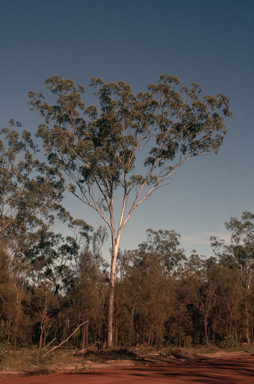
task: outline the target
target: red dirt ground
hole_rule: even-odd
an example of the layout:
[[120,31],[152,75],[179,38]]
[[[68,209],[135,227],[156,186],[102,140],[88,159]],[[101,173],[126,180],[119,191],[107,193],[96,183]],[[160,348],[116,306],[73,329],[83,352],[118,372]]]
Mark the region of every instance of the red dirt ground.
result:
[[121,369],[112,369],[106,370],[64,374],[56,374],[40,376],[22,377],[16,377],[0,379],[0,384],[84,384],[127,384],[144,383],[148,384],[155,383],[204,383],[211,384],[215,383],[230,384],[240,383],[245,384],[254,383],[254,355],[249,355],[242,358],[234,359],[223,359],[206,361],[197,363],[189,362],[184,364],[162,365],[157,364],[154,366],[144,366]]

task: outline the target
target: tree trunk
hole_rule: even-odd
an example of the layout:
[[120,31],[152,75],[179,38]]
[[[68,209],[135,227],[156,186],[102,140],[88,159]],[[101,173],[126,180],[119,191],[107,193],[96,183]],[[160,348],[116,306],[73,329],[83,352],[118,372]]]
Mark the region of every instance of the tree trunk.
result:
[[117,320],[115,323],[115,348],[119,347],[118,346],[118,331]]
[[85,346],[86,350],[88,347],[88,342],[89,342],[88,338],[89,334],[89,319],[87,322],[86,333],[86,337]]
[[151,336],[151,346],[153,346],[154,335],[154,331],[152,329]]
[[24,284],[24,278],[23,276],[23,280],[19,293],[18,287],[15,283],[16,294],[17,292],[16,301],[16,312],[15,316],[14,333],[14,345],[13,347],[14,355],[16,355],[17,335],[18,335],[19,324],[21,309],[21,302],[23,298],[22,292]]
[[246,340],[248,344],[250,343],[249,330],[249,323],[248,312],[247,305],[245,306],[246,322]]
[[109,298],[108,319],[108,326],[107,343],[107,347],[109,348],[113,348],[113,327],[114,303],[115,283],[115,279],[116,261],[118,252],[120,236],[119,235],[119,239],[112,239],[113,246],[112,247],[112,251],[111,270],[110,277]]
[[16,356],[16,343],[17,337],[15,333],[14,337],[13,350],[14,356]]
[[115,280],[115,276],[112,272],[112,267],[111,270],[110,282],[109,293],[109,300],[108,319],[108,325],[107,346],[108,348],[112,348],[113,346],[113,320],[114,300],[114,296]]
[[251,343],[253,343],[253,317],[251,317]]
[[134,318],[135,310],[136,302],[135,302],[132,310],[131,323],[130,330],[132,331],[133,326],[134,322]]
[[[131,344],[131,345],[136,343],[136,340],[135,329],[133,333],[134,318],[136,302],[135,302],[132,310],[131,321],[130,329],[128,339]],[[133,336],[134,334],[134,338]]]
[[46,340],[47,336],[46,327],[45,329],[43,341],[43,345],[45,349],[46,344]]
[[147,341],[148,346],[151,346],[151,332],[150,330],[149,334],[148,343]]
[[83,326],[82,333],[82,337],[81,350],[85,349],[86,347],[86,330],[87,324],[86,322]]
[[179,347],[181,347],[182,337],[181,321],[181,316],[180,318],[180,325],[179,340]]
[[41,327],[40,337],[39,344],[39,348],[41,351],[43,336],[43,326],[41,323],[40,329]]
[[46,332],[47,312],[47,293],[44,292],[42,288],[42,291],[45,297],[45,301],[43,311],[41,317],[41,324],[40,328],[41,328],[40,338],[39,345],[39,349],[41,349],[42,345],[43,338],[43,334],[44,336]]
[[205,331],[206,345],[208,348],[209,344],[208,336],[207,329],[207,315],[205,315]]
[[7,342],[8,344],[10,340],[11,326],[10,321],[8,321],[7,325],[8,323],[8,333],[7,338]]

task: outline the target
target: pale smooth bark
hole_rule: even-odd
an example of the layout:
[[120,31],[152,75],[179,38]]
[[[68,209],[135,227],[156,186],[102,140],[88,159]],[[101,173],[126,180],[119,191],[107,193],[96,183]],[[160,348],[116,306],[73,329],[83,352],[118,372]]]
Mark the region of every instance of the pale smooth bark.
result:
[[112,250],[112,254],[111,271],[110,276],[109,297],[108,318],[108,328],[107,343],[107,347],[109,348],[113,348],[113,324],[114,306],[114,302],[115,282],[115,278],[116,266],[117,256],[119,247],[120,235],[118,241],[114,241],[113,249]]

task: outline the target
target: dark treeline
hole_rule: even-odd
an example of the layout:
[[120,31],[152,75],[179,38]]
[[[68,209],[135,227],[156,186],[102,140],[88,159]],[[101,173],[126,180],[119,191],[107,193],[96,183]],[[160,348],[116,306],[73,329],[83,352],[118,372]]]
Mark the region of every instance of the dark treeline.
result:
[[[230,245],[225,245],[222,240],[212,236],[211,240],[214,256],[210,257],[199,256],[195,251],[188,259],[179,243],[180,236],[174,231],[147,231],[147,239],[135,250],[119,251],[114,308],[113,337],[115,347],[128,347],[140,344],[159,347],[173,345],[185,347],[212,344],[222,347],[227,339],[233,339],[248,343],[253,342],[254,295],[253,272],[254,246],[254,215],[245,211],[240,221],[232,217],[226,227],[232,234]],[[80,324],[87,321],[73,336],[66,345],[82,349],[92,345],[102,348],[106,345],[107,335],[107,319],[109,288],[109,269],[100,251],[107,235],[101,226],[95,233],[89,228],[82,232],[84,241],[78,246],[77,237],[55,240],[53,234],[42,243],[42,237],[34,248],[24,248],[22,253],[13,252],[6,246],[7,238],[2,244],[0,255],[0,343],[9,342],[13,348],[35,345],[43,348],[54,339],[59,343],[65,340]],[[23,244],[29,241],[23,238]]]

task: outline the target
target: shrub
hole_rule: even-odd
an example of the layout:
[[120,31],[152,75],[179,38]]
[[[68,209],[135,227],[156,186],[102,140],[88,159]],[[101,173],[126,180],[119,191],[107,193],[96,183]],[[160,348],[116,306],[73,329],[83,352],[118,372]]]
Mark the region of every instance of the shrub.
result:
[[184,357],[184,353],[183,352],[180,348],[176,347],[171,347],[171,346],[169,347],[165,350],[164,351],[161,355],[165,357],[173,356],[177,358],[179,358]]
[[231,333],[228,334],[225,338],[223,342],[225,348],[231,349],[237,347],[239,345],[238,340],[238,338],[237,333],[235,328],[234,328]]
[[31,355],[31,360],[32,364],[36,365],[40,365],[51,364],[52,362],[52,358],[54,357],[54,353],[49,354],[51,355],[46,355],[44,354],[48,351],[47,350],[46,348],[38,349],[38,348],[36,345],[33,349],[33,353]]

